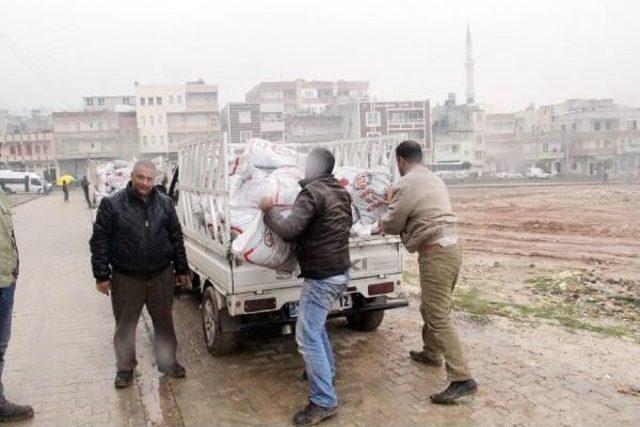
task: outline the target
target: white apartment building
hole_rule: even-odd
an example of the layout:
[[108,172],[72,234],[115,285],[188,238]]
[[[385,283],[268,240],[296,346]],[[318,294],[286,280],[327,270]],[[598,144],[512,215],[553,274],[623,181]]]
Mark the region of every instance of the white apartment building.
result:
[[134,96],[126,95],[120,95],[118,96],[86,96],[82,97],[82,102],[83,110],[88,112],[103,111],[126,112],[135,112],[135,108],[136,104]]
[[137,115],[137,123],[139,138],[139,150],[141,154],[154,155],[162,154],[166,155],[176,153],[178,146],[183,143],[201,138],[219,137],[220,131],[218,100],[218,86],[213,84],[206,84],[201,80],[180,85],[136,85],[135,92]]

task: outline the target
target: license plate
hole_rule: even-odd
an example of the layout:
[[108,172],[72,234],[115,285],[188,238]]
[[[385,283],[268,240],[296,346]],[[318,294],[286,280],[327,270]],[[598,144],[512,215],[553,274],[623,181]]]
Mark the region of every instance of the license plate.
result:
[[[331,311],[341,311],[345,309],[351,308],[353,306],[353,302],[351,294],[343,294],[333,303]],[[289,317],[297,317],[298,313],[299,305],[299,300],[294,302],[289,302],[287,306],[288,310]]]

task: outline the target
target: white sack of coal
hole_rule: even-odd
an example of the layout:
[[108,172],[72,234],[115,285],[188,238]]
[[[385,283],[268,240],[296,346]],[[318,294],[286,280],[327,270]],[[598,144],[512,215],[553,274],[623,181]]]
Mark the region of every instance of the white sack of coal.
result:
[[275,206],[291,206],[301,189],[299,182],[304,175],[304,171],[300,168],[296,166],[288,166],[279,168],[269,173],[263,169],[253,168],[250,173],[244,177],[244,180],[237,190],[234,192],[230,201],[230,206],[241,208],[258,208],[260,200],[264,197],[272,197]]
[[245,232],[257,219],[260,215],[260,210],[253,208],[233,208],[233,207],[229,209],[230,227],[231,231],[234,236],[237,236]]
[[[235,239],[232,244],[232,250],[235,255],[241,259],[250,263],[275,270],[291,272],[295,269],[296,263],[292,244],[288,243],[267,227],[263,220],[263,215],[260,213],[258,217],[248,226],[246,230]],[[288,215],[291,211],[287,211],[282,213]]]

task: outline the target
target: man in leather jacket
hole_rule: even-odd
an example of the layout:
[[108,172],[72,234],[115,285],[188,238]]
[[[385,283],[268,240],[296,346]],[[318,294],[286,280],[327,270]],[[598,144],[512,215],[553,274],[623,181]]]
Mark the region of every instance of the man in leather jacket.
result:
[[305,362],[305,370],[309,383],[309,403],[305,409],[296,413],[293,420],[296,425],[313,425],[336,414],[338,401],[333,382],[336,372],[334,357],[325,325],[328,314],[335,300],[345,292],[349,279],[350,258],[349,249],[349,235],[352,223],[351,197],[332,174],[335,160],[328,150],[317,148],[308,155],[304,180],[300,182],[302,188],[289,215],[285,216],[274,206],[271,198],[262,199],[260,206],[265,214],[265,223],[277,234],[287,241],[294,242],[295,254],[301,268],[301,276],[304,280],[301,292],[296,330],[296,342]]
[[135,164],[130,181],[126,188],[102,200],[99,206],[90,243],[92,256],[91,261],[98,291],[111,296],[113,311],[116,323],[114,342],[117,365],[116,388],[127,388],[132,382],[134,369],[137,363],[135,355],[135,339],[136,329],[143,306],[146,305],[154,326],[154,347],[159,370],[167,376],[181,378],[185,376],[185,370],[176,360],[177,341],[172,316],[173,288],[175,284],[184,285],[188,280],[188,266],[181,227],[172,200],[155,189],[154,184],[157,172],[155,165],[147,161],[140,161]]

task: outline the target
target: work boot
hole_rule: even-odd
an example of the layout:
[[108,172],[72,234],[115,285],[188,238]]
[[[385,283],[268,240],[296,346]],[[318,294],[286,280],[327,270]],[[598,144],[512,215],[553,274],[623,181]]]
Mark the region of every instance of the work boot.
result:
[[27,405],[18,405],[13,403],[6,400],[2,400],[0,404],[0,422],[8,422],[21,421],[33,418],[34,416],[34,412],[32,407]]
[[453,403],[457,399],[461,397],[475,394],[478,390],[478,386],[474,379],[470,379],[465,381],[452,381],[445,391],[432,395],[429,399],[436,404],[444,404]]
[[173,378],[182,378],[186,377],[186,369],[178,363],[176,362],[173,366],[167,369],[159,369],[161,373],[162,373],[167,376]]
[[434,360],[430,358],[426,355],[424,351],[410,351],[409,353],[412,360],[433,367],[441,367],[443,363],[441,359],[439,360]]
[[119,389],[126,388],[130,386],[132,382],[133,378],[133,371],[118,371],[116,375],[115,382],[115,387]]
[[316,425],[322,421],[334,416],[337,412],[337,407],[333,407],[329,408],[316,405],[311,401],[305,408],[305,409],[298,412],[294,415],[293,421],[296,426],[311,426]]

